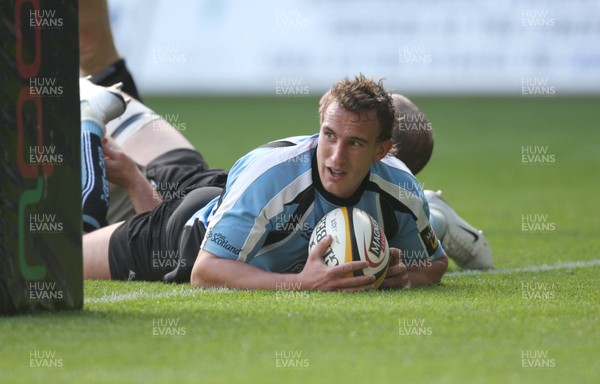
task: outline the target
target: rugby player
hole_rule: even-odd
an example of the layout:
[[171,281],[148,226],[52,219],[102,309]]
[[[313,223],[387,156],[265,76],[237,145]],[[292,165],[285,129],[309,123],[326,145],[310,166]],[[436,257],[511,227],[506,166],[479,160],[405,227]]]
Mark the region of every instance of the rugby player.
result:
[[[132,278],[148,280],[155,280],[162,279],[166,281],[189,281],[189,274],[191,266],[196,258],[196,253],[203,237],[206,226],[212,229],[212,226],[208,225],[212,216],[211,208],[221,199],[215,199],[202,210],[200,214],[194,215],[195,212],[198,208],[198,203],[192,203],[193,199],[186,195],[184,203],[178,202],[174,202],[163,204],[151,212],[136,220],[131,220],[123,226],[119,225],[95,232],[84,239],[86,259],[86,277],[91,278]],[[141,254],[147,257],[150,253],[148,247],[155,247],[154,251],[159,252],[166,249],[179,253],[180,260],[179,267],[169,273],[163,273],[166,271],[158,271],[143,265]],[[420,271],[412,271],[408,273],[403,273],[402,263],[398,263],[390,269],[389,277],[384,284],[384,286],[406,286],[410,284],[433,283],[439,281],[440,276],[427,276]],[[243,266],[237,262],[232,264],[244,269],[247,268],[254,272],[274,269],[280,272],[290,272],[299,270],[306,261],[306,251],[304,251],[304,260],[298,258],[298,254],[291,258],[294,263],[285,265],[271,266],[267,264],[264,265],[260,264],[268,261],[270,257],[262,257],[266,255],[259,251],[260,257],[248,257],[248,255],[244,255],[248,263]],[[146,234],[146,242],[153,243],[149,245],[132,245],[133,249],[121,249],[126,252],[121,256],[127,257],[128,251],[132,251],[135,260],[117,260],[115,254],[121,253],[113,249],[119,246],[112,246],[112,243],[119,244],[119,241],[110,239],[120,237],[112,235],[116,227],[123,228],[117,232],[126,235],[121,237],[143,238]],[[203,285],[217,285],[221,284],[233,287],[234,286],[250,288],[264,287],[264,283],[261,279],[253,280],[253,285],[246,281],[236,280],[238,286],[232,281],[222,281],[215,283],[214,281],[204,282],[202,279],[202,273],[195,273],[196,279],[192,279],[196,284]],[[365,280],[349,279],[353,281],[333,279],[331,285],[322,286],[309,284],[309,280],[305,281],[304,289],[317,288],[356,289],[353,284],[357,284],[361,285],[360,289],[367,288],[368,284],[364,286]],[[197,265],[216,262],[218,266],[222,261],[230,261],[232,260],[222,259],[212,253],[206,251],[200,254],[204,256],[198,259]],[[214,242],[224,246],[235,254],[238,249],[235,244],[239,244],[239,239],[231,243],[227,237],[218,236]],[[377,160],[374,164],[386,159],[386,163],[391,160],[390,156],[385,156],[381,157],[382,150],[387,148],[387,144],[381,147],[382,142],[376,141],[369,144],[372,151],[374,144],[378,149],[377,156],[371,160]],[[354,184],[358,179],[353,172],[333,169],[331,176],[336,179],[340,178],[345,179],[347,174],[351,174],[347,179],[355,179]],[[227,192],[222,196],[222,202],[226,202],[231,189],[236,190],[236,183],[232,180],[237,180],[238,167],[234,167],[232,171],[236,176],[228,182]],[[320,140],[318,135],[311,138],[300,138],[294,141],[287,142],[293,147],[312,140],[313,144]],[[199,192],[206,192],[207,188],[199,190],[189,194],[205,200],[210,200],[210,196]],[[331,196],[327,195],[334,201],[339,197],[344,198],[348,191],[334,191]],[[305,267],[299,275],[308,276],[303,270],[309,270],[315,266],[314,257],[309,258],[308,269]],[[338,103],[334,99],[334,102],[329,102],[327,106],[322,112],[323,117],[331,115],[326,115],[325,110],[329,111],[330,104],[336,105]],[[193,215],[195,219],[190,220],[191,225],[184,226],[183,231],[181,229],[185,221],[188,221],[190,215]],[[370,173],[369,168],[365,169],[364,159],[359,174],[366,172]],[[365,121],[365,124],[370,121],[374,125],[378,124],[377,119],[370,118]],[[443,251],[439,251],[439,253],[433,256],[443,260]],[[262,241],[273,241],[273,236],[265,235],[266,236]],[[430,271],[437,270],[433,266],[442,263],[434,260]],[[348,268],[363,268],[358,264],[351,264]],[[341,110],[342,116],[346,112],[344,108],[340,108],[336,106],[336,111]],[[264,148],[257,151],[274,151],[274,148]],[[219,195],[220,189],[210,191],[214,195]],[[362,117],[375,113],[372,111],[363,116],[364,111],[358,114]],[[160,239],[152,238],[151,231],[155,236],[158,232]],[[286,264],[283,260],[288,258],[283,257],[282,260],[276,259],[276,261]],[[320,167],[324,177],[329,175]],[[202,271],[202,267],[197,267],[193,271]],[[306,233],[299,234],[300,238],[306,237]],[[327,269],[321,272],[335,273],[340,271],[331,272]],[[399,252],[395,251],[396,259],[399,259]],[[249,155],[251,157],[256,155],[256,150]],[[391,143],[389,138],[382,143]],[[323,193],[326,194],[331,191],[324,189]],[[326,247],[324,244],[320,250],[322,252]],[[196,219],[204,215],[204,219],[198,220]],[[307,224],[306,228],[310,228],[310,223],[302,223]],[[120,242],[121,244],[129,242],[126,240]],[[415,181],[409,177],[410,182],[414,183]],[[334,182],[331,186],[332,188],[337,184]],[[352,189],[356,185],[352,185],[348,188]],[[109,248],[111,248],[111,254],[109,257]],[[297,236],[291,236],[296,238],[301,242]],[[266,253],[272,254],[273,250]],[[363,120],[359,120],[361,126]],[[406,174],[410,174],[405,168]],[[321,182],[321,188],[325,188]],[[227,263],[223,265],[232,266]],[[272,249],[274,245],[270,243]],[[190,252],[190,247],[194,252]],[[132,264],[134,268],[129,268]],[[440,267],[437,271],[439,275]],[[311,150],[314,152],[314,146]],[[208,244],[210,240],[205,241]],[[208,257],[205,254],[210,253]],[[293,217],[297,217],[290,213]],[[225,217],[229,217],[226,213]],[[320,218],[318,214],[316,218]],[[171,215],[174,210],[176,211]]]
[[[170,198],[181,196],[199,186],[223,186],[227,173],[221,170],[210,170],[202,157],[184,137],[156,114],[135,99],[141,100],[132,77],[115,47],[108,17],[108,8],[105,0],[79,0],[80,58],[81,73],[93,75],[90,80],[96,84],[107,85],[122,81],[124,92],[134,97],[123,116],[112,121],[106,125],[106,136],[102,141],[105,169],[110,183],[110,205],[103,194],[105,185],[100,189],[93,183],[93,172],[98,173],[99,167],[92,167],[87,175],[92,179],[84,182],[84,200],[95,201],[96,205],[84,204],[84,212],[93,214],[84,216],[86,231],[127,219],[137,213],[148,211],[160,203],[163,197]],[[431,215],[437,218],[436,230],[447,253],[463,268],[485,269],[493,267],[491,250],[482,234],[459,217],[441,197],[441,192],[425,191],[430,203]],[[427,164],[433,149],[433,133],[427,119],[412,102],[403,96],[392,94],[393,102],[401,123],[393,129],[392,140],[397,148],[395,154],[415,175]],[[90,185],[96,189],[94,198],[86,198],[86,193],[90,194]],[[84,155],[94,164],[92,151],[88,150]],[[85,222],[91,218],[97,222],[92,226]],[[100,172],[98,180],[106,180]],[[327,92],[320,101],[327,99]]]
[[[94,227],[87,227],[86,232],[130,218],[135,214],[147,211],[155,207],[164,199],[176,198],[197,186],[217,185],[223,187],[227,175],[225,171],[218,169],[210,169],[202,156],[182,134],[153,111],[137,100],[131,98],[124,113],[106,124],[101,148],[86,147],[83,141],[82,159],[88,157],[99,151],[103,151],[106,174],[110,183],[110,204],[106,205],[103,201],[96,199],[101,207],[96,209],[95,221],[103,223]],[[87,79],[80,79],[80,90],[82,101],[97,93],[109,95],[103,88],[95,86]],[[114,100],[127,99],[129,94],[113,91]],[[83,175],[94,175],[91,170]],[[85,169],[85,164],[97,164],[91,161],[83,164]],[[84,214],[88,213],[84,204]],[[117,101],[116,106],[124,105]],[[102,178],[95,182],[100,183]]]
[[[136,100],[132,100],[123,115],[107,124],[107,136],[115,139],[104,145],[108,177],[113,183],[110,188],[110,203],[108,209],[107,219],[110,224],[125,220],[135,214],[149,210],[160,203],[161,198],[178,198],[182,193],[179,186],[187,184],[189,178],[195,179],[198,186],[207,185],[223,187],[226,179],[226,172],[219,169],[210,169],[202,157],[181,134],[152,111]],[[493,269],[492,251],[482,233],[458,216],[442,198],[441,191],[424,190],[430,205],[430,214],[436,217],[435,229],[447,254],[463,269]],[[407,165],[414,176],[427,164],[432,154],[434,139],[432,127],[426,117],[412,101],[400,94],[392,94],[394,107],[399,117],[399,125],[393,129],[392,140],[396,148],[395,156]],[[325,93],[321,103],[327,98]]]

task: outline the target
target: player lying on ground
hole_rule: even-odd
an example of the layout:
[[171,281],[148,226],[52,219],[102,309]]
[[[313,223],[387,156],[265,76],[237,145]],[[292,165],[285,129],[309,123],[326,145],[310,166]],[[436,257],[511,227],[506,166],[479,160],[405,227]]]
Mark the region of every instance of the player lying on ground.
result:
[[[371,277],[343,278],[347,268],[363,268],[362,263],[355,263],[339,268],[327,268],[320,258],[328,244],[320,243],[306,263],[308,238],[317,221],[326,213],[337,206],[352,205],[363,208],[382,223],[387,219],[392,230],[388,235],[391,245],[396,245],[402,237],[407,251],[422,251],[435,258],[429,270],[413,271],[412,284],[440,282],[446,263],[444,254],[436,239],[430,249],[425,249],[421,235],[433,236],[425,203],[420,207],[411,207],[413,214],[401,213],[384,218],[382,212],[390,212],[398,198],[383,192],[375,182],[375,192],[366,189],[370,184],[371,165],[379,165],[380,159],[393,160],[398,168],[385,166],[376,180],[385,177],[391,185],[410,184],[415,193],[422,193],[418,184],[403,164],[387,154],[392,147],[391,132],[396,120],[390,97],[381,87],[371,81],[361,78],[355,81],[367,88],[361,93],[380,92],[379,99],[372,96],[371,104],[355,112],[337,106],[337,101],[330,102],[323,112],[325,122],[320,136],[301,138],[281,148],[260,148],[239,161],[229,174],[226,191],[221,198],[208,199],[220,192],[209,188],[198,188],[186,194],[184,199],[166,201],[150,212],[135,216],[124,224],[104,228],[87,235],[83,242],[88,277],[136,278],[146,280],[172,279],[187,281],[204,235],[208,227],[208,235],[194,269],[193,283],[205,286],[225,286],[243,288],[273,288],[285,282],[292,275],[284,272],[298,272],[302,289],[371,289]],[[152,255],[173,251],[181,262],[173,274],[152,266]],[[384,285],[407,286],[409,273],[402,273],[401,264],[396,263],[391,269]],[[300,221],[296,227],[305,230],[286,233],[277,228],[291,228],[289,220]],[[263,154],[262,161],[246,163],[259,154]],[[381,119],[386,118],[385,132],[378,126]],[[381,104],[378,118],[373,102]],[[337,112],[324,114],[330,107]],[[412,224],[407,224],[408,216],[413,217]],[[351,90],[351,81],[345,86]],[[331,141],[339,145],[327,145]],[[214,208],[220,200],[219,209]]]
[[[190,189],[192,184],[222,186],[226,174],[218,170],[209,171],[201,155],[195,151],[186,139],[139,102],[133,101],[127,116],[107,126],[108,132],[117,139],[117,143],[109,142],[103,145],[106,156],[106,173],[113,182],[109,193],[105,193],[106,185],[100,190],[94,184],[94,172],[101,176],[102,169],[90,170],[86,175],[92,179],[84,181],[84,209],[91,213],[84,217],[87,231],[131,217],[136,212],[143,212],[157,205],[161,197],[172,197],[182,194],[180,185]],[[90,74],[94,83],[104,85],[122,82],[126,93],[141,101],[132,77],[116,49],[113,39],[108,16],[108,7],[105,0],[79,0],[80,64],[82,74]],[[425,191],[430,200],[431,214],[438,217],[436,229],[448,254],[463,268],[485,269],[493,267],[491,250],[484,237],[471,226],[458,217],[441,198],[441,194],[430,191]],[[395,129],[391,137],[397,148],[396,156],[403,161],[414,174],[418,173],[430,158],[433,147],[433,134],[423,114],[407,99],[399,95],[393,95],[395,109],[401,118],[420,125],[417,129]],[[139,169],[123,153],[129,154],[138,163]],[[199,172],[203,174],[199,181],[196,176],[188,177]],[[88,159],[94,160],[94,153],[87,152]],[[145,177],[153,183],[152,187],[146,182]],[[90,201],[96,201],[97,206],[90,205]],[[109,194],[111,203],[106,209]],[[123,147],[121,151],[118,147],[119,142]],[[92,148],[97,144],[89,143]]]
[[[332,240],[328,237],[306,256],[307,237],[324,214],[339,206],[355,206],[371,214],[384,227],[394,259],[383,283],[384,288],[416,286],[439,283],[447,267],[447,258],[431,228],[427,203],[420,186],[404,164],[390,154],[393,148],[391,136],[397,121],[391,97],[380,84],[359,75],[355,80],[342,80],[335,85],[319,110],[321,124],[319,134],[299,139],[294,145],[276,149],[260,149],[239,160],[230,173],[225,193],[217,209],[200,211],[199,220],[205,212],[206,236],[192,272],[192,284],[202,286],[232,286],[238,288],[275,289],[282,286],[291,286],[303,289],[326,289],[359,290],[373,288],[374,276],[345,277],[348,272],[366,267],[368,263],[356,262],[330,268],[323,268],[323,255]],[[399,259],[407,254],[431,261],[427,268],[407,268]],[[281,231],[280,216],[294,220],[300,230]],[[238,226],[235,232],[229,229],[233,225]],[[280,272],[300,272],[295,274]]]
[[[131,217],[136,213],[147,211],[159,204],[162,198],[170,199],[182,197],[188,191],[200,186],[214,186],[223,187],[226,179],[226,172],[219,170],[210,170],[203,158],[181,134],[151,110],[136,100],[131,100],[124,114],[107,124],[104,148],[106,170],[110,184],[110,204],[106,207],[106,201],[92,197],[87,201],[96,201],[96,206],[84,204],[84,212],[89,214],[92,207],[98,227],[119,222]],[[434,227],[448,255],[462,268],[485,269],[492,267],[492,253],[483,236],[461,218],[434,191],[424,191],[430,202],[430,213],[437,218]],[[427,164],[433,149],[433,132],[426,118],[418,108],[404,96],[392,94],[393,103],[401,123],[393,128],[392,141],[399,149],[394,155],[402,160],[415,175]],[[82,99],[99,90],[88,81],[81,80]],[[86,230],[90,231],[97,228],[86,224]],[[320,105],[327,99],[328,93],[322,97]],[[90,149],[87,153],[97,152]]]
[[[129,98],[130,102],[122,115],[108,122],[102,148],[104,152],[107,177],[110,182],[110,203],[106,214],[101,214],[94,220],[102,226],[122,221],[134,215],[151,209],[159,203],[163,197],[170,198],[177,195],[177,189],[191,173],[203,173],[205,178],[212,177],[212,181],[207,181],[208,185],[224,186],[225,171],[209,169],[201,154],[197,152],[185,137],[157,114],[137,100]],[[433,132],[426,118],[410,100],[398,94],[392,94],[395,109],[400,117],[400,126],[393,129],[392,140],[397,149],[395,156],[406,164],[414,176],[428,163],[433,149]],[[83,78],[80,83],[82,99],[91,93],[95,92],[93,84]],[[128,78],[127,70],[115,70],[114,75],[119,78]],[[124,98],[128,98],[131,87],[126,84],[122,88]],[[410,119],[413,123],[402,128],[402,119]],[[86,228],[87,232],[98,228],[92,226]],[[321,103],[326,99],[327,93],[321,98]]]
[[[135,239],[146,236],[148,241],[138,241],[136,245],[129,245],[126,240],[120,242],[121,245],[126,244],[124,251],[132,251],[135,260],[130,260],[131,258],[126,256],[121,258],[129,259],[127,260],[120,260],[121,266],[114,260],[116,257],[115,253],[111,251],[110,260],[108,255],[109,247],[112,251],[120,245],[115,236],[111,239],[112,232],[116,229],[114,226],[107,231],[103,230],[95,232],[90,235],[86,236],[85,244],[90,245],[85,247],[86,257],[86,277],[119,278],[138,278],[150,280],[156,280],[162,278],[166,280],[185,281],[189,276],[189,270],[196,255],[194,253],[198,249],[199,243],[203,237],[204,227],[204,222],[199,220],[191,221],[192,225],[185,226],[184,231],[179,230],[183,223],[197,210],[200,205],[197,198],[203,199],[202,205],[212,196],[207,196],[207,192],[215,196],[219,192],[205,188],[200,190],[191,192],[181,203],[180,201],[163,203],[156,209],[147,215],[140,218],[136,216],[137,220],[131,220],[123,226],[118,227],[123,229],[117,232],[123,234],[126,239],[128,234]],[[144,269],[143,257],[150,259],[150,250],[154,256],[162,252],[171,252],[179,257],[179,267],[171,273],[167,273],[148,266],[148,259]],[[393,274],[394,268],[391,268],[390,275],[386,285],[407,285],[406,281],[402,284],[402,279],[406,280],[406,277],[414,275],[413,279],[413,284],[424,283],[438,282],[441,275],[437,278],[425,279],[420,280],[415,277],[425,274],[421,273],[398,274],[398,278],[393,279]],[[352,177],[348,177],[352,183],[357,181],[354,172],[333,170],[330,176],[336,179],[346,179],[346,173],[352,173]],[[229,250],[235,249],[235,243],[232,243],[226,238],[219,237],[216,242],[224,246]],[[298,260],[292,259],[292,264],[283,267],[277,266],[284,271],[292,271],[294,266],[301,266],[303,259],[296,264]],[[159,233],[159,239],[153,239],[150,233],[153,229]],[[299,218],[298,214],[291,213],[287,215],[288,219],[295,217]],[[231,190],[228,186],[228,192],[224,194],[224,203]],[[359,185],[363,185],[367,181],[364,174],[361,180],[364,179]],[[170,243],[171,247],[164,247],[160,244],[155,243],[164,243],[163,245]],[[316,136],[311,139],[314,145],[318,139]],[[210,215],[210,209],[204,209],[204,213]],[[276,259],[271,262],[281,264],[281,260]],[[236,286],[229,281],[224,284],[230,286]],[[262,262],[266,260],[263,254],[259,260]],[[299,237],[292,234],[287,234],[290,238]],[[335,194],[329,197],[334,200],[337,198]],[[326,176],[329,175],[320,167],[323,174]],[[265,231],[265,236],[263,240],[267,240],[268,235]],[[244,282],[240,282],[242,287],[247,287]],[[194,252],[189,253],[190,244],[192,244],[191,248]],[[306,138],[299,141],[311,141]],[[119,267],[126,267],[121,270],[119,272]],[[385,142],[391,144],[388,138]],[[386,158],[385,154],[379,160]],[[234,166],[234,172],[239,170]],[[327,190],[322,192],[327,196]],[[337,182],[333,182],[332,186],[335,186]],[[173,215],[169,214],[176,209]],[[218,200],[213,200],[212,205]],[[437,264],[432,261],[432,266]],[[378,124],[375,120],[372,124]],[[314,153],[314,147],[310,150]],[[262,149],[271,151],[274,149]],[[195,198],[189,198],[192,194]],[[240,265],[237,261],[234,265]],[[367,174],[370,169],[366,168]],[[349,283],[349,281],[345,281],[342,283]],[[134,266],[134,269],[127,267]],[[81,114],[85,117],[85,112]],[[396,266],[401,267],[401,263]],[[328,110],[329,106],[324,109]],[[180,239],[185,241],[179,242]],[[258,268],[251,267],[255,270]],[[415,182],[413,177],[412,182]],[[410,254],[417,254],[413,252]]]
[[[87,141],[82,139],[82,160],[102,151],[104,156],[104,162],[109,184],[103,177],[83,181],[96,187],[95,197],[84,196],[84,231],[88,232],[110,224],[126,220],[135,214],[151,210],[164,199],[176,198],[182,194],[182,189],[192,189],[194,185],[215,185],[223,187],[227,172],[220,170],[211,170],[202,157],[182,134],[165,121],[156,113],[135,99],[131,99],[124,113],[107,124],[100,148],[86,145]],[[82,101],[104,90],[81,78],[80,89]],[[109,188],[110,204],[97,196],[106,188]],[[83,161],[84,171],[87,164],[97,164],[93,160]],[[93,176],[93,170],[98,168],[93,168],[84,175]],[[124,98],[128,98],[128,94],[120,93]],[[115,97],[108,92],[107,96]],[[117,102],[116,106],[124,106]]]
[[[202,157],[184,137],[135,99],[128,109],[126,116],[108,124],[106,131],[118,141],[103,145],[107,156],[106,169],[108,177],[114,181],[110,188],[110,204],[106,215],[102,214],[105,207],[95,213],[99,216],[96,225],[118,222],[132,216],[136,212],[146,211],[157,205],[162,197],[170,198],[181,194],[180,184],[190,188],[190,184],[223,186],[226,174],[220,170],[209,171]],[[122,81],[126,93],[141,101],[135,83],[123,60],[117,52],[111,31],[106,0],[79,0],[80,73],[92,75],[92,82],[106,86]],[[493,268],[492,253],[482,234],[459,217],[441,198],[441,192],[425,191],[430,203],[431,215],[437,217],[435,228],[447,253],[461,268],[484,269]],[[400,126],[393,130],[392,139],[397,148],[396,156],[416,175],[429,160],[433,147],[433,133],[425,117],[411,101],[400,95],[392,95],[395,108],[401,120]],[[128,154],[140,166],[138,170],[124,153]],[[199,180],[194,176],[189,180],[190,175],[199,172],[204,175]],[[144,179],[146,177],[152,184],[152,188]],[[120,151],[118,143],[124,147]]]

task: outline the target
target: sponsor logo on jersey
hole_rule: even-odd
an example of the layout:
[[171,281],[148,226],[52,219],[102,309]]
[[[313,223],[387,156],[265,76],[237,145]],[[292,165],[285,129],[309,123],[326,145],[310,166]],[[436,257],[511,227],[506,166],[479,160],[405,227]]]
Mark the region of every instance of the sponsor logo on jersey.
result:
[[218,232],[216,233],[211,233],[211,236],[209,237],[210,241],[224,249],[238,256],[241,251],[241,249],[235,247],[228,242],[226,238],[222,233]]
[[430,224],[424,230],[420,232],[420,235],[429,255],[433,255],[437,249],[438,247],[438,242],[434,232]]

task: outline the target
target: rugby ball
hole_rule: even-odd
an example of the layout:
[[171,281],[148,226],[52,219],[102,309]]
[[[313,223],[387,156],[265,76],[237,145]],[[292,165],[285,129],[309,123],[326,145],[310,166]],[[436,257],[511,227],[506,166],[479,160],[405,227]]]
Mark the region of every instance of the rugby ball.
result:
[[329,266],[336,266],[353,261],[366,261],[370,266],[354,272],[354,276],[365,275],[376,275],[375,285],[379,287],[385,277],[389,262],[389,249],[384,232],[375,219],[365,211],[350,207],[340,207],[326,214],[317,224],[311,235],[309,243],[309,253],[317,243],[330,234],[334,240],[323,256],[324,262]]

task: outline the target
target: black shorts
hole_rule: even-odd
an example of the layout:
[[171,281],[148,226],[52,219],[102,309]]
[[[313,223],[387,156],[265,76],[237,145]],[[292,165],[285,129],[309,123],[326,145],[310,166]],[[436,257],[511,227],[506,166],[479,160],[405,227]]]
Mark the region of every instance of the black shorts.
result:
[[150,211],[136,215],[117,228],[111,236],[109,244],[109,266],[112,280],[132,280],[176,282],[189,282],[193,265],[200,249],[201,243],[205,233],[205,228],[198,219],[193,226],[184,227],[186,223],[194,213],[203,207],[215,197],[221,194],[222,188],[210,186],[195,188],[187,193],[181,198],[166,200]]
[[210,169],[201,154],[193,149],[181,148],[172,150],[161,155],[154,159],[141,169],[143,173],[164,200],[178,199],[181,195],[199,187],[210,186],[224,187],[227,179],[227,172],[220,169]]
[[[224,187],[227,179],[227,172],[219,169],[210,169],[200,153],[192,149],[180,148],[162,154],[144,166],[139,167],[141,171],[149,181],[158,195],[165,201],[179,199],[189,191],[202,186],[213,186]],[[111,224],[126,220],[135,215],[128,193],[124,188],[116,187],[110,191],[110,202],[107,214],[107,221]]]

